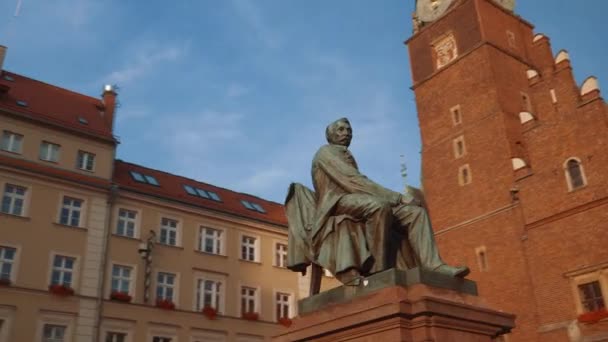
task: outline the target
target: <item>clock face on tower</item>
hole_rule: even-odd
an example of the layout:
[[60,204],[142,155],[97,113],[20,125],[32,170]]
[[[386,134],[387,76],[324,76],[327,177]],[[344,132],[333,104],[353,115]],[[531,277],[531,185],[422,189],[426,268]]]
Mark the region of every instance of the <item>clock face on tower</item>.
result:
[[423,22],[432,22],[438,18],[446,11],[453,0],[417,0],[416,5],[416,14],[419,20]]
[[494,0],[494,2],[498,4],[504,8],[510,11],[513,11],[515,6],[515,0]]

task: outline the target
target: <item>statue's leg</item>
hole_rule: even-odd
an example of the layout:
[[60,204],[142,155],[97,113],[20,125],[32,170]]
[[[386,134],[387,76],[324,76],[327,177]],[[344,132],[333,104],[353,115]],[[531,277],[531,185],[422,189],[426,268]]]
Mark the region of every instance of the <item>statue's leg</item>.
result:
[[372,196],[363,194],[350,194],[342,197],[335,207],[335,211],[336,215],[344,214],[349,215],[356,219],[366,220],[366,228],[365,233],[367,245],[375,261],[369,273],[375,273],[387,269],[388,259],[387,261],[389,230],[392,223],[393,215],[391,205]]
[[[395,217],[399,224],[399,229],[407,229],[407,239],[403,239],[401,248],[411,247],[415,255],[419,262],[419,266],[426,269],[454,276],[463,277],[470,273],[468,267],[457,267],[446,265],[440,256],[434,237],[434,233],[426,210],[421,207],[410,205],[400,205],[392,209]],[[403,245],[408,243],[409,246]]]
[[435,241],[433,232],[430,221],[425,209],[417,206],[405,205],[401,205],[393,208],[394,216],[398,220],[400,229],[407,229],[407,238],[403,239],[401,248],[404,254],[411,247],[421,267],[432,269],[436,268],[444,263],[440,257]]

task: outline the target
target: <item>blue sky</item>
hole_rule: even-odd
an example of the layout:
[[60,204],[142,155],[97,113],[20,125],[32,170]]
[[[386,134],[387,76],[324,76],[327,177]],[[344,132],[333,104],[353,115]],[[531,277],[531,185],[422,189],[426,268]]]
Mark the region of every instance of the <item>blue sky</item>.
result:
[[[310,161],[317,148],[324,143],[324,126],[338,117],[349,116],[354,129],[353,152],[363,173],[395,191],[404,188],[400,173],[400,155],[405,155],[409,184],[419,185],[420,138],[411,82],[407,50],[402,41],[410,36],[414,0],[307,0],[200,0],[196,1],[22,0],[19,16],[13,17],[19,0],[2,0],[0,4],[0,44],[9,46],[5,69],[93,96],[100,96],[103,83],[118,84],[121,106],[118,110],[115,131],[120,138],[118,157],[124,160],[282,202],[289,182],[296,181],[310,185]],[[536,26],[536,31],[550,36],[555,53],[563,48],[569,51],[578,84],[589,75],[598,76],[601,85],[608,84],[608,70],[601,62],[608,53],[608,0],[520,0],[515,11]]]

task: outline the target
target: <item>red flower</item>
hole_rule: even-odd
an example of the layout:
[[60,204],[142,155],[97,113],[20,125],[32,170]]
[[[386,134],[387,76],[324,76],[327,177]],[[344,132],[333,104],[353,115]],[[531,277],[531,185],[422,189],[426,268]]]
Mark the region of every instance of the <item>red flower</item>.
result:
[[217,314],[217,310],[214,308],[210,306],[205,306],[202,311],[202,312],[208,319],[213,320],[216,318]]
[[65,297],[66,296],[70,296],[74,294],[74,290],[70,287],[62,284],[51,284],[53,285],[49,285],[49,292],[56,295]]
[[0,278],[0,286],[10,286],[11,284],[11,280],[8,278]]
[[132,300],[132,298],[128,293],[116,291],[113,291],[110,295],[110,299],[113,300],[128,303]]
[[256,312],[245,312],[243,313],[242,314],[242,318],[247,319],[245,320],[257,321],[259,318],[259,314]]
[[582,314],[577,317],[578,321],[582,323],[595,323],[605,318],[608,318],[608,311],[605,309],[600,309],[600,310],[588,312]]
[[157,299],[156,304],[157,307],[167,310],[173,310],[175,309],[175,305],[171,300],[167,299]]
[[286,327],[290,327],[292,324],[292,320],[290,318],[286,317],[282,317],[278,319],[278,323]]

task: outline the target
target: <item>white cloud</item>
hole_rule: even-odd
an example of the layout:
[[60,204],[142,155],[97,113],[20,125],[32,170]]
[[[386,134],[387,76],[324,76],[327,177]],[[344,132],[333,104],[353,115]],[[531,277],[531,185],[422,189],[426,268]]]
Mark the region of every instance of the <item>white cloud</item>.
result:
[[156,66],[165,62],[174,62],[187,54],[187,44],[177,45],[168,45],[155,43],[151,45],[140,48],[135,54],[134,58],[121,69],[113,71],[104,78],[104,83],[116,84],[123,85],[145,76],[149,72],[154,71]]
[[282,44],[282,40],[277,31],[270,28],[265,20],[261,11],[258,6],[259,2],[255,2],[251,0],[232,0],[232,4],[237,13],[252,30],[257,39],[263,43],[265,47],[274,49],[279,48]]

